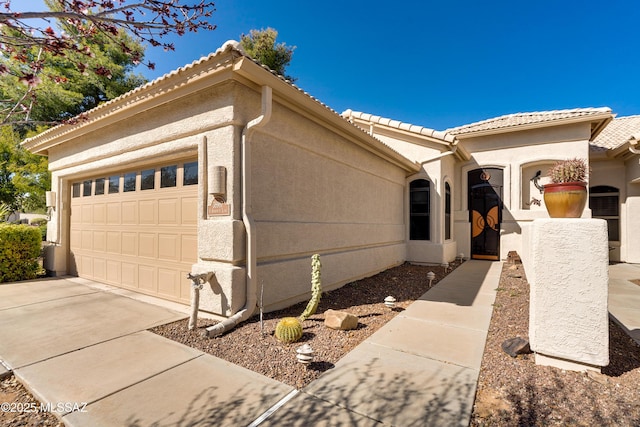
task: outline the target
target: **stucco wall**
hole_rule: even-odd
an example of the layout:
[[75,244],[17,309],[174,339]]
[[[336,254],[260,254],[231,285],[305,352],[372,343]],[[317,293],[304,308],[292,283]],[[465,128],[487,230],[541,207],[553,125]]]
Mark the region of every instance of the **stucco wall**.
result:
[[[371,275],[406,260],[404,212],[405,172],[365,150],[324,126],[319,125],[295,111],[275,102],[272,117],[268,124],[252,136],[251,146],[252,166],[252,187],[251,191],[252,213],[256,223],[258,263],[258,281],[264,288],[264,304],[266,310],[273,310],[308,298],[310,291],[310,256],[315,253],[321,253],[323,289],[331,289],[353,280]],[[245,98],[248,102],[252,94],[245,94]]]
[[531,287],[529,338],[533,352],[546,356],[542,363],[555,365],[549,357],[588,365],[605,366],[609,363],[609,342],[607,297],[608,293],[608,250],[606,221],[599,219],[539,219],[532,223],[530,232],[531,252],[527,259],[528,277]]
[[[444,223],[445,219],[445,182],[450,184],[453,204],[453,195],[459,190],[458,185],[459,180],[455,177],[455,157],[445,142],[439,143],[427,140],[421,136],[416,136],[394,129],[389,129],[382,126],[373,126],[374,136],[406,157],[422,165],[421,171],[408,177],[406,183],[404,203],[406,207],[405,212],[405,224],[409,224],[409,182],[419,179],[424,179],[430,181],[430,240],[410,240],[409,226],[405,226],[405,236],[407,252],[407,261],[416,263],[437,264],[453,261],[458,253],[452,205],[452,222],[451,235],[450,239],[445,239]],[[365,132],[372,130],[364,128]]]

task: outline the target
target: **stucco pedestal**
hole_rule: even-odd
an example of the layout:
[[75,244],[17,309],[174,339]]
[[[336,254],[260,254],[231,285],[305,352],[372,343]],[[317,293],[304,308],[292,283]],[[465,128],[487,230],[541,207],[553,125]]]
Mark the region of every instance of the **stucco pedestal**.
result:
[[528,277],[531,286],[529,336],[531,348],[536,354],[536,363],[565,369],[583,371],[589,369],[598,370],[609,363],[608,298],[608,241],[606,221],[598,219],[538,219],[533,222],[530,231],[530,242],[531,246]]

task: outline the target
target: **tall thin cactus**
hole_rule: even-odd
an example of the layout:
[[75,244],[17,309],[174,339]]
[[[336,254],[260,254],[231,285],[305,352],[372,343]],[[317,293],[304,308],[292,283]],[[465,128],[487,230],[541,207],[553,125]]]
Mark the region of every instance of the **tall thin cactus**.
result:
[[300,320],[303,321],[307,319],[316,312],[320,301],[321,295],[321,268],[320,255],[315,253],[312,257],[312,272],[311,283],[312,287],[311,294],[311,298],[308,303],[304,311],[299,317]]

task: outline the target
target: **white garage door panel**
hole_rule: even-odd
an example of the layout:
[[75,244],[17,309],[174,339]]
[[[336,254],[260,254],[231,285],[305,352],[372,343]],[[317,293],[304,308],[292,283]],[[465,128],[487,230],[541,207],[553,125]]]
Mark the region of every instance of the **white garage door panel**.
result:
[[[183,185],[182,164],[178,164],[176,187],[160,188],[160,167],[156,167],[155,189],[141,190],[140,170],[138,171],[135,191],[123,192],[124,173],[111,175],[120,175],[120,192],[108,194],[109,177],[106,177],[105,194],[96,194],[95,180],[84,180],[72,184],[71,216],[70,245],[71,272],[81,277],[184,303],[189,303],[190,283],[186,276],[197,259],[197,185]],[[92,185],[90,193],[83,190],[86,185]]]

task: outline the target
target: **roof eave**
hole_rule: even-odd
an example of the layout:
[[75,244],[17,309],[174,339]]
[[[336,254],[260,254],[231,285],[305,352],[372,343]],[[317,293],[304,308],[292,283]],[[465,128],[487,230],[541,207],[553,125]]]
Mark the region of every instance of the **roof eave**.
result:
[[494,135],[514,132],[540,129],[552,126],[557,126],[588,122],[592,123],[596,123],[596,127],[592,127],[590,140],[593,140],[610,121],[615,117],[611,112],[605,112],[592,115],[569,118],[518,125],[509,126],[500,128],[488,129],[457,134],[454,136],[460,140]]

